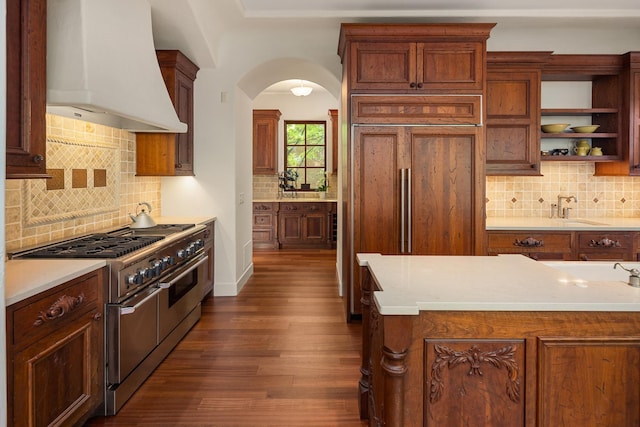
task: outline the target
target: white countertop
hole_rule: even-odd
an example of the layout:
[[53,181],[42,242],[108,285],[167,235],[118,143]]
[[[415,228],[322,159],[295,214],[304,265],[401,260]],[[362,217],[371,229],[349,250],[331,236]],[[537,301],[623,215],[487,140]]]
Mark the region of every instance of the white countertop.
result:
[[30,297],[105,266],[107,262],[103,259],[94,260],[80,259],[54,259],[16,259],[5,262],[5,307]]
[[285,197],[287,198],[282,198],[260,199],[254,199],[253,202],[256,203],[264,202],[262,203],[281,202],[337,202],[337,200],[328,198],[323,199],[317,198],[307,198],[303,197],[293,198]]
[[361,266],[369,266],[374,278],[383,290],[374,292],[374,300],[382,315],[416,315],[422,310],[489,311],[640,311],[640,288],[634,288],[621,281],[586,281],[568,273],[520,255],[479,256],[385,256],[378,254],[357,254]]
[[640,231],[640,218],[616,218],[612,217],[598,218],[573,218],[567,219],[528,217],[510,217],[506,218],[486,218],[486,230],[563,230],[567,231],[576,230],[605,230]]

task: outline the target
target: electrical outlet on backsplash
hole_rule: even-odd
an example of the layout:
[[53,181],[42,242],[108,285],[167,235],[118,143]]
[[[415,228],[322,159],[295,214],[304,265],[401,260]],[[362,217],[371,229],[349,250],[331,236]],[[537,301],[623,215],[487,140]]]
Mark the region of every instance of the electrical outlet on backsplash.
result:
[[486,178],[486,217],[549,217],[551,204],[557,203],[557,195],[574,195],[578,201],[572,208],[572,216],[585,218],[598,217],[623,218],[640,217],[640,179],[631,177],[601,177],[593,176],[595,165],[591,162],[543,162],[541,166],[542,176],[533,177],[517,176],[492,176]]

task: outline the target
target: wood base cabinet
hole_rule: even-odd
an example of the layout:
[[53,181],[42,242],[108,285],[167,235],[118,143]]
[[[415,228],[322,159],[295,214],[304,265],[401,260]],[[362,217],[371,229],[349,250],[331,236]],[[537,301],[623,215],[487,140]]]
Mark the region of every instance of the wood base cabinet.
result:
[[279,202],[253,202],[253,227],[252,231],[253,245],[254,249],[279,249],[278,232],[278,220]]
[[488,250],[488,255],[509,254],[522,254],[536,260],[593,261],[636,261],[640,252],[640,233],[624,231],[563,231],[505,231],[491,230],[487,232]]
[[92,415],[104,401],[103,390],[104,375],[103,288],[106,269],[101,269],[78,278],[38,295],[7,307],[8,392],[9,425],[19,426],[80,425]]
[[370,426],[485,426],[500,427],[565,426],[634,427],[640,424],[640,313],[634,312],[422,311],[417,315],[381,315],[371,298],[372,292],[379,289],[366,266],[363,270],[363,334],[362,377],[359,384],[361,417],[369,420]]
[[336,213],[336,203],[331,201],[323,202],[316,202],[307,201],[303,202],[253,202],[253,249],[330,249],[336,247],[335,230],[337,224],[334,220]]
[[279,232],[279,246],[284,249],[299,248],[333,248],[331,226],[332,228],[332,221],[333,203],[320,202],[316,203],[310,202],[301,203],[297,202],[291,203],[281,203],[279,209],[279,224],[278,228]]

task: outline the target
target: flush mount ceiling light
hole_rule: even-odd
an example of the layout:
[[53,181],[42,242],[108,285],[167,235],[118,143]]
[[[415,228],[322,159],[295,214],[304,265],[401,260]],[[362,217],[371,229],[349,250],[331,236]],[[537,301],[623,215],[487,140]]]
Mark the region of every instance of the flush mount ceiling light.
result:
[[307,96],[312,92],[312,88],[308,86],[304,87],[303,80],[300,80],[300,85],[295,87],[291,88],[291,92],[296,96]]

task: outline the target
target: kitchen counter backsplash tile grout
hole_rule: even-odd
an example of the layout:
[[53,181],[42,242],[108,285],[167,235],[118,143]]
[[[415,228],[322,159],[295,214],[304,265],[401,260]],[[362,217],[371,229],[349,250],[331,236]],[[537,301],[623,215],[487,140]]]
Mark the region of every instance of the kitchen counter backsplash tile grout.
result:
[[[64,188],[56,190],[47,190],[45,180],[5,180],[5,199],[6,252],[93,231],[127,224],[131,221],[126,213],[135,211],[138,202],[145,201],[151,204],[154,216],[161,216],[161,179],[157,177],[135,177],[135,134],[118,129],[53,115],[47,115],[47,163],[50,168],[64,169],[65,181]],[[88,174],[88,188],[71,188],[72,169],[86,170]],[[107,187],[94,186],[94,172],[97,168],[106,171]]]
[[593,162],[543,162],[541,169],[542,176],[535,177],[505,176],[492,176],[486,178],[486,213],[488,218],[515,217],[549,217],[551,210],[551,204],[557,203],[557,195],[574,196],[578,199],[577,203],[572,202],[565,205],[572,208],[571,216],[575,218],[629,218],[640,217],[640,179],[629,177],[601,177],[593,176],[595,167]]

